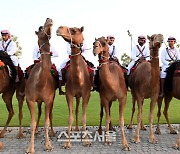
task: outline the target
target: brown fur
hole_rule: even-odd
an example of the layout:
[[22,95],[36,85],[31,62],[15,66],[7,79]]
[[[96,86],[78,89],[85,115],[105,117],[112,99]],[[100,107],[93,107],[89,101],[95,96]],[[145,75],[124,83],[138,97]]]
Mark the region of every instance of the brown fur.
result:
[[[130,150],[130,148],[127,142],[124,131],[124,119],[123,115],[125,106],[126,105],[127,91],[123,72],[122,71],[118,64],[114,63],[109,63],[109,59],[108,46],[107,40],[103,37],[97,39],[94,43],[93,50],[94,55],[98,55],[100,64],[99,69],[99,78],[100,82],[99,89],[101,104],[101,112],[103,112],[102,110],[103,106],[105,108],[106,116],[106,131],[109,131],[110,117],[110,109],[112,102],[118,99],[119,103],[119,124],[121,128],[122,138],[122,145],[124,150]],[[109,141],[105,140],[106,144],[107,143]]]
[[[2,93],[2,98],[4,101],[6,105],[6,107],[9,113],[8,118],[4,127],[0,134],[0,137],[3,138],[7,128],[14,114],[14,112],[12,104],[12,98],[16,90],[16,97],[18,101],[19,109],[19,122],[20,126],[19,128],[19,132],[17,136],[19,138],[25,137],[24,136],[22,132],[22,120],[23,116],[22,109],[24,98],[24,93],[23,95],[19,94],[24,92],[24,86],[25,82],[23,77],[18,83],[14,83],[10,78],[9,75],[9,71],[8,73],[7,69],[3,68],[4,69],[0,69],[0,93]],[[20,87],[22,86],[23,88]],[[2,56],[1,58],[3,58]],[[13,65],[12,67],[14,67]]]
[[[71,53],[72,57],[70,60],[70,68],[68,72],[67,73],[67,81],[65,86],[66,90],[66,98],[69,110],[69,117],[68,124],[69,122],[68,129],[68,134],[70,138],[70,131],[71,131],[74,118],[73,117],[73,99],[75,96],[76,100],[76,125],[75,130],[79,130],[78,123],[78,109],[80,101],[81,96],[82,98],[82,117],[83,131],[86,131],[86,109],[89,101],[91,88],[91,84],[89,75],[86,63],[81,55],[81,46],[84,40],[82,32],[83,32],[83,27],[79,28],[73,27],[75,28],[64,27],[62,26],[58,28],[57,33],[58,36],[62,36],[64,40],[70,43],[71,45]],[[68,142],[64,144],[64,148],[71,148],[71,146],[70,139]],[[86,138],[85,145],[89,147],[90,143],[88,140],[87,135]]]
[[159,61],[158,52],[161,45],[163,41],[163,37],[160,33],[156,35],[152,35],[151,37],[148,37],[149,41],[150,55],[151,59],[150,63],[149,63],[145,61],[140,64],[139,65],[135,71],[130,75],[129,79],[129,83],[131,90],[132,96],[133,108],[135,107],[135,103],[137,100],[138,106],[138,123],[134,139],[135,144],[140,142],[139,135],[140,126],[142,122],[142,110],[143,102],[145,98],[150,98],[151,102],[150,103],[149,126],[150,124],[150,140],[151,144],[156,142],[152,129],[153,116],[153,112],[159,93],[159,80],[160,74],[159,65]]
[[[168,113],[169,105],[173,97],[175,97],[175,98],[180,100],[180,77],[176,76],[173,76],[175,70],[174,66],[170,66],[167,73],[168,78],[170,76],[172,76],[171,83],[168,83],[171,81],[167,81],[167,84],[166,81],[167,80],[171,80],[166,78],[165,80],[165,84],[164,88],[165,86],[164,92],[165,90],[164,96],[164,102],[165,104],[163,113],[165,117],[169,127],[171,135],[172,134],[177,134],[177,133],[174,129],[170,123]],[[157,127],[155,133],[157,134],[161,134],[160,128],[159,124],[161,115],[161,109],[163,98],[163,97],[159,97],[158,100],[158,111],[157,115],[158,119]],[[174,71],[173,71],[170,69],[174,69]],[[168,74],[168,73],[172,73],[173,74]],[[174,65],[173,63],[172,65]],[[179,62],[178,63],[179,65]]]
[[52,111],[55,94],[56,87],[57,85],[56,81],[52,76],[50,70],[51,66],[50,47],[49,40],[51,36],[51,32],[52,26],[53,24],[52,19],[47,18],[46,23],[45,21],[44,27],[37,32],[36,33],[38,37],[38,44],[40,48],[41,54],[41,62],[40,62],[34,66],[26,83],[26,87],[25,92],[27,104],[30,111],[31,117],[31,140],[28,148],[26,152],[30,153],[34,153],[35,152],[34,147],[34,134],[37,126],[35,118],[35,101],[36,103],[37,101],[39,110],[41,109],[41,103],[44,102],[45,104],[45,122],[44,126],[45,132],[45,150],[49,151],[52,150],[52,146],[49,137],[48,133],[49,121],[50,120],[52,115]]

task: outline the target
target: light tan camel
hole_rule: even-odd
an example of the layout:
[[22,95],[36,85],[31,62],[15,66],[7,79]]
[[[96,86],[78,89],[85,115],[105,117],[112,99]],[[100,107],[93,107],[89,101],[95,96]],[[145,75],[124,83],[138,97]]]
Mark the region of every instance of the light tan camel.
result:
[[[106,116],[106,132],[110,131],[109,130],[110,118],[110,109],[112,102],[118,99],[119,103],[119,124],[121,129],[123,150],[130,150],[130,148],[127,142],[124,131],[124,117],[123,115],[126,103],[127,94],[127,90],[124,77],[124,72],[123,74],[122,70],[117,63],[109,63],[109,58],[108,45],[107,40],[103,37],[96,39],[93,46],[93,53],[96,57],[97,54],[99,58],[99,78],[100,82],[99,89],[101,104],[101,108],[102,106],[105,108]],[[107,140],[105,140],[106,143],[110,142]]]
[[160,125],[159,125],[161,113],[161,107],[163,99],[164,98],[164,100],[165,104],[163,113],[165,117],[168,124],[169,129],[171,134],[177,134],[177,133],[170,123],[168,113],[169,106],[171,101],[173,97],[180,100],[180,73],[176,75],[175,76],[175,72],[178,72],[180,69],[180,61],[177,61],[170,65],[170,66],[167,70],[167,75],[165,81],[164,92],[164,97],[160,97],[158,99],[158,114],[157,112],[158,120],[157,127],[155,133],[157,134],[161,134],[160,129]]
[[51,74],[50,70],[52,63],[51,64],[50,46],[49,39],[50,41],[52,28],[53,23],[52,19],[47,18],[44,24],[44,27],[37,32],[36,33],[38,37],[38,43],[41,54],[41,62],[35,65],[30,74],[29,78],[27,79],[25,91],[26,99],[28,107],[30,111],[31,117],[31,138],[30,143],[26,151],[28,153],[35,153],[34,144],[34,136],[36,127],[35,110],[35,102],[39,103],[40,105],[43,101],[45,104],[45,122],[44,126],[45,132],[45,150],[48,151],[52,150],[52,148],[53,148],[49,139],[49,136],[48,131],[50,118],[52,111],[55,94],[55,91],[57,84]]
[[[22,121],[23,115],[22,110],[24,98],[24,94],[22,95],[20,95],[20,91],[22,94],[24,91],[24,86],[25,82],[23,76],[18,83],[16,83],[14,82],[16,75],[16,71],[14,66],[9,56],[6,52],[2,51],[0,51],[0,59],[5,65],[0,70],[0,93],[2,93],[2,98],[4,101],[6,105],[6,107],[9,113],[8,118],[5,125],[3,129],[0,133],[0,137],[3,138],[6,132],[8,126],[14,114],[14,112],[12,104],[12,98],[16,90],[16,97],[18,101],[19,109],[19,125],[20,123],[19,132],[17,136],[19,138],[25,137],[24,136],[22,132]],[[12,77],[9,76],[10,72]]]
[[[81,96],[82,98],[82,117],[83,131],[86,131],[86,110],[89,100],[90,96],[91,86],[90,78],[86,63],[81,54],[81,49],[83,42],[84,38],[82,33],[84,29],[83,27],[79,28],[74,27],[72,28],[62,26],[57,29],[57,34],[58,36],[62,36],[64,40],[70,43],[71,47],[71,52],[70,67],[66,74],[67,81],[65,86],[66,90],[66,98],[69,110],[68,131],[68,136],[70,137],[70,131],[71,133],[72,125],[74,120],[73,115],[73,99],[75,96],[76,100],[76,125],[75,130],[79,130],[78,125],[78,108],[80,101]],[[64,144],[64,148],[71,148],[70,138],[69,139],[69,141]],[[89,141],[87,136],[86,135],[85,142],[84,146],[89,146],[91,143]]]
[[150,55],[151,60],[150,63],[145,61],[142,62],[130,76],[129,79],[129,83],[131,90],[132,97],[133,101],[137,101],[138,107],[138,111],[137,122],[138,120],[137,128],[135,133],[134,140],[135,144],[140,142],[139,134],[141,121],[142,121],[142,107],[144,99],[149,98],[151,99],[150,105],[149,122],[150,134],[149,138],[151,143],[155,143],[157,142],[154,135],[152,128],[153,118],[153,114],[154,108],[158,98],[159,92],[159,80],[160,76],[159,61],[159,55],[158,57],[159,52],[159,48],[160,48],[163,41],[163,35],[159,34],[155,34],[150,37],[148,36],[149,41]]

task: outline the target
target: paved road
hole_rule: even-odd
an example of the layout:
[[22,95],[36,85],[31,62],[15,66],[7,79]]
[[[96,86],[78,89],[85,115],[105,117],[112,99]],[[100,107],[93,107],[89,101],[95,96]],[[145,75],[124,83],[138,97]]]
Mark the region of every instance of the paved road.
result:
[[[92,147],[84,147],[82,142],[83,138],[83,131],[81,135],[77,133],[72,134],[72,143],[73,147],[69,150],[65,149],[61,149],[63,144],[66,139],[66,133],[67,127],[55,127],[56,137],[52,137],[51,139],[53,146],[53,151],[49,152],[44,151],[44,133],[43,128],[39,128],[39,133],[36,137],[35,142],[35,150],[36,154],[48,153],[51,154],[61,153],[84,154],[84,153],[89,154],[93,154],[91,153],[97,154],[101,153],[102,154],[110,153],[112,154],[121,153],[136,154],[134,153],[143,154],[150,154],[148,153],[157,154],[169,154],[171,153],[176,154],[180,154],[180,150],[176,150],[172,148],[175,143],[176,138],[177,140],[177,135],[169,134],[169,130],[167,125],[161,125],[161,135],[155,135],[158,142],[157,144],[152,144],[148,142],[149,129],[147,125],[147,131],[140,131],[140,137],[141,143],[137,144],[131,142],[135,132],[135,127],[131,130],[125,129],[125,134],[131,148],[131,151],[123,151],[121,148],[121,134],[119,131],[119,127],[115,127],[115,131],[110,133],[113,141],[111,145],[104,145],[102,141],[103,141],[103,136],[98,136],[97,129],[99,127],[93,127],[89,126],[88,129],[89,133],[87,134],[92,141]],[[28,127],[23,128],[24,134],[27,137],[23,139],[15,139],[18,131],[18,127],[9,127],[7,133],[4,138],[0,139],[4,145],[4,149],[0,153],[5,154],[24,154],[30,140],[30,131]],[[176,124],[172,126],[178,131],[179,124]],[[153,128],[155,129],[155,125]],[[78,137],[82,136],[82,138]]]

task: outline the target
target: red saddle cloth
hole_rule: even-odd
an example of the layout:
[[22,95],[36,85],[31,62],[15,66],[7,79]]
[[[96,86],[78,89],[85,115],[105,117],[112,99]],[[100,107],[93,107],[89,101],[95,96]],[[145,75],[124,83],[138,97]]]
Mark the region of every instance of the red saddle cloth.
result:
[[24,75],[23,71],[19,65],[18,68],[18,75],[19,79],[22,79]]
[[178,66],[175,71],[174,74],[175,77],[180,77],[180,66]]
[[[57,80],[58,80],[59,75],[55,65],[53,64],[52,63],[51,69],[51,73],[53,77]],[[26,68],[25,73],[24,75],[26,79],[28,78],[30,74],[32,69],[35,65],[35,64],[39,62],[40,61],[35,61],[34,64],[33,64]]]

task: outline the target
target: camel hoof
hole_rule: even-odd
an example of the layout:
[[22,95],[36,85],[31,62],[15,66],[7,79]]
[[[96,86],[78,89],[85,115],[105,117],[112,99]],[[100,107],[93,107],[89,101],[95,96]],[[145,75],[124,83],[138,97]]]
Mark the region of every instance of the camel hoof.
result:
[[145,126],[143,126],[142,125],[141,130],[146,131],[147,130]]
[[86,147],[91,147],[92,143],[91,145],[91,142],[87,141],[89,142],[84,143],[83,146]]
[[31,147],[28,147],[28,148],[25,153],[28,154],[35,154],[35,150]]
[[44,151],[51,152],[49,151],[53,151],[53,147],[50,145],[48,145],[46,146]]
[[132,125],[128,125],[127,128],[128,129],[132,129]]
[[24,133],[19,133],[16,138],[18,139],[22,139],[26,137],[22,134]]
[[0,136],[0,138],[4,138],[4,133],[1,133]]
[[161,132],[159,128],[156,128],[156,131],[154,133],[158,135],[161,135]]
[[132,142],[136,144],[140,143],[140,139],[132,139]]
[[49,136],[51,137],[55,137],[55,132],[53,131],[52,130]]
[[79,127],[77,127],[79,126],[75,127],[74,131],[80,131]]
[[177,134],[177,130],[176,132],[174,129],[170,131],[170,134]]
[[70,142],[68,142],[63,145],[63,149],[71,149],[72,146]]
[[124,145],[123,148],[124,151],[130,151],[131,149],[129,145]]
[[156,139],[152,139],[148,141],[150,142],[148,143],[156,144],[157,142],[157,140]]

